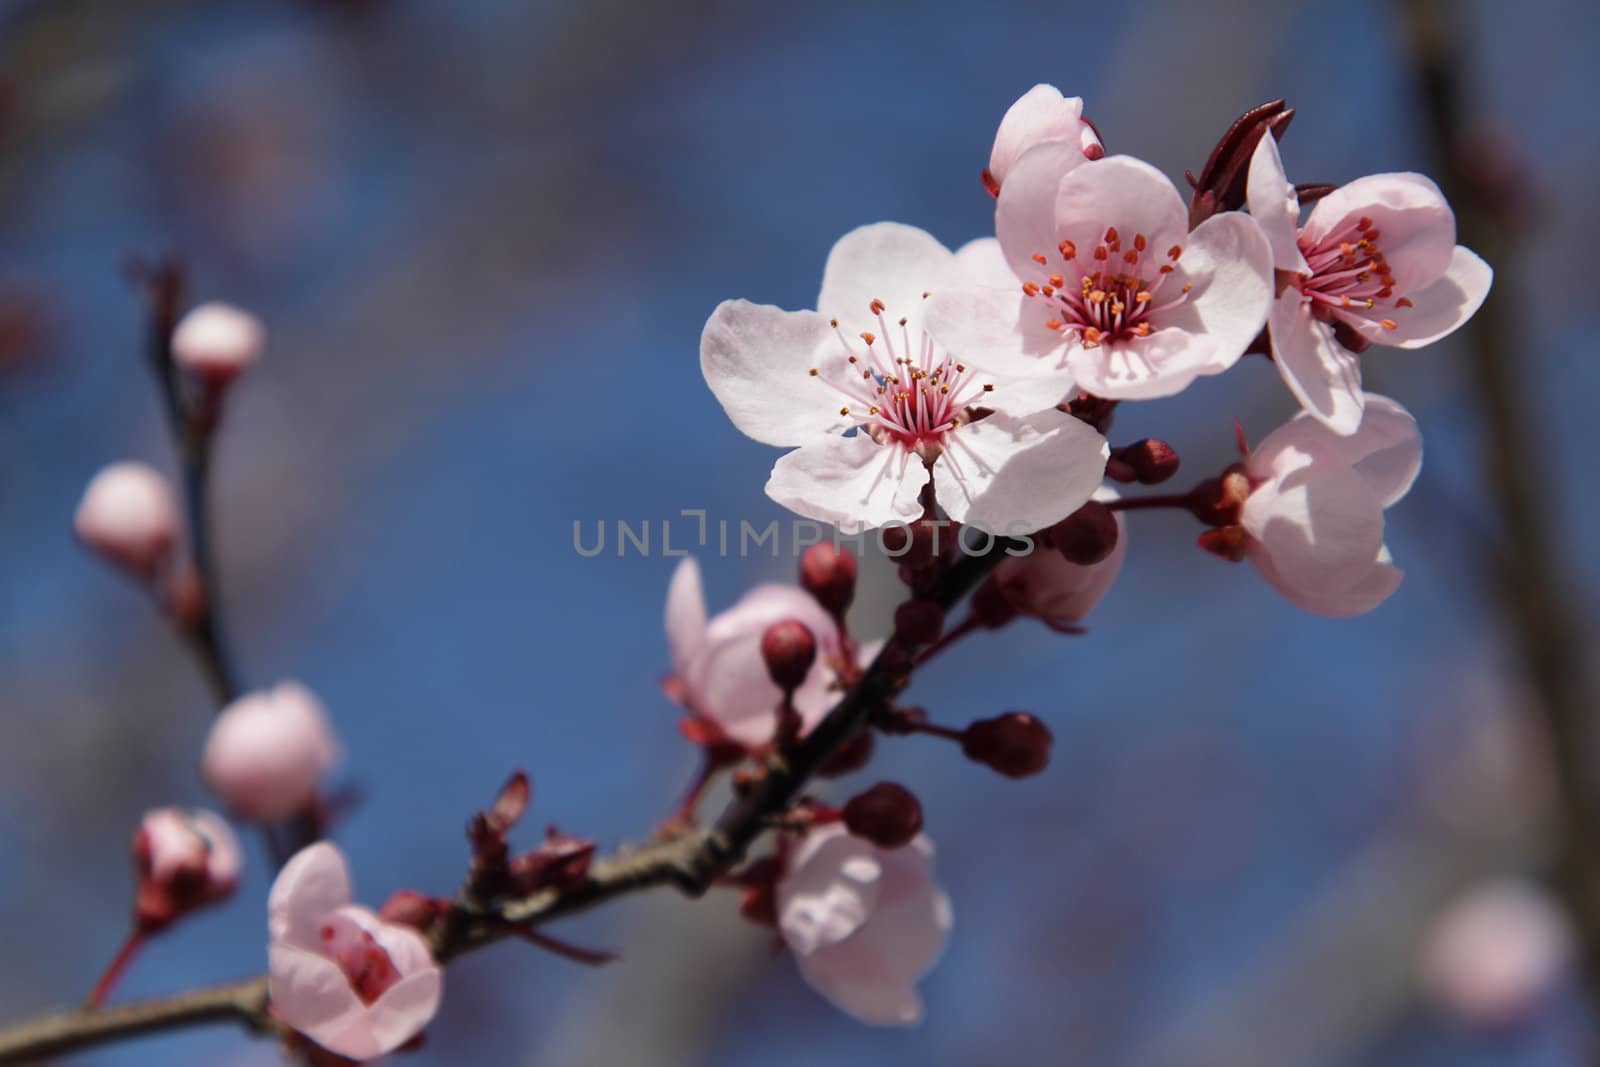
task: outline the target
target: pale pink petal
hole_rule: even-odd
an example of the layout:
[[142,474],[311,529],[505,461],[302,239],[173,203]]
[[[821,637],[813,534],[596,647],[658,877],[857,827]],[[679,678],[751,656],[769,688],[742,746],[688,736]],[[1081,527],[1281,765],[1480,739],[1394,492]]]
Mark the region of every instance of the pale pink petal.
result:
[[[1270,557],[1272,569],[1289,585],[1313,595],[1346,590],[1366,574],[1382,548],[1384,523],[1381,504],[1366,481],[1335,458],[1297,444],[1280,446],[1272,439],[1280,430],[1263,442],[1261,451],[1270,457],[1273,478],[1254,488],[1241,509],[1241,525]],[[1252,456],[1252,470],[1256,469],[1257,458]]]
[[1001,120],[991,154],[988,171],[1003,186],[1015,162],[1028,150],[1040,144],[1059,142],[1072,146],[1078,163],[1088,162],[1083,150],[1099,141],[1082,120],[1083,103],[1080,97],[1065,98],[1055,86],[1039,83],[1010,106]]
[[[888,326],[906,316],[912,337],[918,333],[925,293],[957,284],[962,277],[954,255],[927,232],[900,223],[885,222],[859,227],[837,240],[827,260],[817,309],[824,317],[837,318],[844,335],[855,338],[860,332],[884,333]],[[886,308],[880,315],[871,311],[873,301],[881,301]]]
[[[1019,612],[1053,622],[1072,623],[1085,618],[1104,596],[1120,572],[1127,555],[1127,524],[1121,512],[1115,516],[1119,539],[1111,554],[1099,563],[1085,566],[1070,562],[1058,552],[1041,545],[1026,555],[1003,558],[994,571],[995,580],[1008,601]],[[1108,486],[1094,492],[1093,499],[1104,502],[1118,499],[1119,494]]]
[[430,967],[401,980],[384,992],[343,1035],[335,1040],[340,1044],[348,1042],[348,1050],[329,1043],[328,1048],[356,1059],[368,1059],[394,1051],[422,1031],[438,1012],[442,997],[442,973],[438,967]]
[[1462,246],[1456,246],[1444,276],[1422,289],[1404,294],[1414,306],[1385,308],[1381,316],[1395,323],[1395,330],[1386,329],[1378,320],[1354,314],[1340,316],[1366,338],[1375,343],[1410,349],[1428,345],[1452,333],[1474,315],[1488,294],[1493,278],[1492,268],[1474,253]]
[[1226,362],[1216,345],[1208,336],[1178,326],[1157,330],[1147,337],[1118,340],[1091,348],[1075,342],[1067,348],[1067,366],[1071,377],[1079,387],[1099,396],[1116,399],[1151,399],[1175,395],[1185,389],[1199,376],[1216,372],[1213,368]]
[[964,281],[974,285],[1015,290],[1020,280],[1013,274],[997,239],[992,237],[973,239],[955,252],[957,266]]
[[1085,503],[1100,484],[1109,452],[1105,439],[1077,418],[1050,410],[1022,420],[999,412],[947,435],[946,448],[932,468],[938,502],[955,521],[998,535],[1015,535],[1035,531],[1060,520]]
[[398,973],[404,977],[438,966],[427,944],[414,928],[402,924],[386,922],[370,909],[359,905],[347,905],[336,910],[334,915],[370,935],[389,956]]
[[996,235],[1007,263],[1017,277],[1032,277],[1038,269],[1032,255],[1054,253],[1063,235],[1057,235],[1057,200],[1064,178],[1085,159],[1077,148],[1058,142],[1051,142],[1031,148],[1013,165],[997,199],[995,219]]
[[665,628],[675,675],[681,679],[686,678],[689,666],[702,650],[706,639],[707,617],[700,571],[697,563],[691,556],[680,560],[669,585],[665,616]]
[[1041,377],[1056,379],[1062,386],[1057,399],[1069,392],[1072,385],[1065,369],[1064,346],[1060,333],[1043,325],[1051,313],[1024,295],[1018,285],[1006,289],[971,287],[956,288],[934,293],[928,301],[924,326],[938,344],[956,358],[990,374],[1019,379]]
[[1347,434],[1354,433],[1361,421],[1363,406],[1359,359],[1335,339],[1331,328],[1313,316],[1309,305],[1297,288],[1289,286],[1272,305],[1269,329],[1273,358],[1281,377],[1306,411],[1336,433]]
[[845,353],[826,317],[812,311],[789,312],[773,306],[732,299],[719,305],[705,326],[701,341],[701,367],[705,380],[735,426],[756,441],[777,446],[797,445],[843,428],[847,421],[839,416],[837,395],[810,377],[812,367],[835,373],[844,363]]
[[1392,399],[1374,394],[1366,394],[1363,418],[1356,432],[1348,436],[1327,435],[1326,445],[1366,481],[1382,507],[1387,508],[1403,497],[1409,490],[1420,470],[1422,459],[1422,439],[1415,420],[1406,409]]
[[808,833],[790,858],[787,871],[777,886],[777,911],[781,933],[793,951],[804,956],[838,943],[856,933],[877,907],[884,867],[878,850],[865,840],[848,833],[841,824],[831,824]]
[[1266,324],[1273,297],[1274,275],[1272,252],[1260,227],[1251,217],[1234,211],[1212,216],[1189,234],[1174,274],[1165,281],[1157,296],[1159,302],[1173,286],[1191,285],[1187,298],[1172,308],[1153,316],[1158,332],[1174,325],[1205,337],[1214,350],[1204,374],[1221,373],[1236,362]]
[[315,951],[321,942],[320,931],[326,916],[351,902],[351,885],[347,863],[340,849],[327,842],[318,842],[303,849],[288,861],[278,875],[270,891],[268,903],[268,929],[272,941]]
[[1404,573],[1394,566],[1387,547],[1382,548],[1377,558],[1364,572],[1352,578],[1349,585],[1340,587],[1303,588],[1286,581],[1273,564],[1270,555],[1257,546],[1246,548],[1251,561],[1266,580],[1288,600],[1303,610],[1327,617],[1350,617],[1366,613],[1377,607],[1397,590]]
[[207,862],[208,893],[217,894],[227,893],[236,884],[243,867],[243,851],[237,836],[227,822],[220,815],[206,810],[193,810],[187,813],[192,828],[204,838],[209,848]]
[[81,542],[106,557],[148,578],[170,558],[178,542],[181,524],[177,499],[166,478],[149,465],[137,462],[119,462],[102,469],[90,482],[74,516],[74,530]]
[[[1054,254],[1061,239],[1071,239],[1077,246],[1081,258],[1103,240],[1108,227],[1116,227],[1123,240],[1131,242],[1135,235],[1143,234],[1152,248],[1163,249],[1175,243],[1188,247],[1188,213],[1185,203],[1172,183],[1156,167],[1130,156],[1118,154],[1075,169],[1060,180],[1055,199],[1053,231],[1034,235],[1035,244],[1028,253]],[[1003,245],[1007,244],[1004,233],[998,235]],[[1008,260],[1015,261],[1008,245]]]
[[839,526],[853,532],[860,528],[875,528],[897,521],[910,522],[922,514],[918,494],[928,479],[922,460],[897,447],[880,446],[862,432],[852,437],[830,437],[807,444],[779,458],[765,487],[769,498],[805,517]]
[[1247,181],[1247,205],[1250,215],[1257,220],[1270,247],[1276,269],[1296,273],[1309,273],[1309,268],[1298,246],[1299,201],[1293,186],[1288,182],[1274,136],[1262,136],[1252,156]]
[[365,1008],[337,963],[313,952],[286,943],[274,943],[269,948],[268,994],[272,1005],[287,1024],[334,1051],[340,1051],[328,1043],[346,1030],[364,1014]]
[[1346,224],[1366,217],[1379,232],[1377,246],[1385,258],[1396,281],[1395,290],[1402,295],[1424,288],[1442,277],[1449,265],[1455,245],[1455,217],[1439,189],[1428,177],[1413,173],[1393,173],[1365,176],[1339,188],[1318,201],[1307,218],[1301,237],[1316,245]]

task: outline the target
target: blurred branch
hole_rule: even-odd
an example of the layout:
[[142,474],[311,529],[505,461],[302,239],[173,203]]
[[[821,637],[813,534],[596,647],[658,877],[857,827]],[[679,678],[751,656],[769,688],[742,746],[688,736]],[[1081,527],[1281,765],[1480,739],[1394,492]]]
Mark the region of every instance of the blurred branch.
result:
[[1403,10],[1403,26],[1428,129],[1441,165],[1442,183],[1455,203],[1459,238],[1496,266],[1496,283],[1486,302],[1462,333],[1468,352],[1467,365],[1482,419],[1484,476],[1502,526],[1503,550],[1488,561],[1506,626],[1510,627],[1537,700],[1532,701],[1552,742],[1559,806],[1553,877],[1580,930],[1592,1004],[1600,1018],[1600,849],[1590,755],[1595,737],[1587,715],[1590,691],[1576,606],[1567,594],[1553,504],[1562,498],[1545,484],[1535,457],[1541,454],[1523,385],[1511,315],[1523,294],[1515,269],[1516,235],[1507,218],[1506,189],[1493,181],[1470,118],[1466,68],[1456,37],[1466,9],[1448,0],[1409,0]]

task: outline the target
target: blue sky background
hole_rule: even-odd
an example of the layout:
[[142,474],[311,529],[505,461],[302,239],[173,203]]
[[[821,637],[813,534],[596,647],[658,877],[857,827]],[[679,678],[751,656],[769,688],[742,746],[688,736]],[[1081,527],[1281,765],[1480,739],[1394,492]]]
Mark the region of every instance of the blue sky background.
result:
[[[368,798],[337,834],[373,903],[400,885],[447,893],[463,869],[462,821],[515,765],[534,775],[537,818],[609,843],[639,835],[668,807],[693,765],[655,681],[668,664],[659,618],[672,559],[575,556],[571,522],[672,517],[684,506],[762,525],[781,514],[760,492],[775,453],[734,431],[699,377],[697,335],[712,307],[729,296],[805,308],[833,240],[857,225],[889,218],[922,226],[953,247],[992,230],[992,203],[977,180],[1004,107],[1039,80],[1081,95],[1112,148],[1145,157],[1181,182],[1236,113],[1278,95],[1300,109],[1283,151],[1291,177],[1339,182],[1376,171],[1432,168],[1388,3],[693,5],[265,1],[0,6],[0,312],[38,320],[33,356],[0,363],[0,708],[11,743],[0,747],[0,999],[6,1019],[81,998],[125,927],[127,835],[145,807],[207,801],[193,770],[210,711],[191,664],[136,592],[87,558],[70,539],[71,510],[92,472],[118,458],[173,462],[139,353],[140,308],[118,273],[128,254],[173,249],[190,263],[196,296],[243,303],[269,323],[270,355],[236,395],[217,467],[218,538],[231,639],[248,682],[300,677],[326,699],[349,749],[340,775]],[[1484,827],[1534,785],[1476,806],[1440,785],[1463,750],[1496,767],[1516,745],[1517,687],[1477,552],[1485,516],[1475,417],[1454,344],[1421,352],[1374,351],[1368,381],[1416,413],[1429,449],[1418,489],[1390,513],[1389,543],[1408,577],[1392,601],[1361,620],[1313,619],[1283,603],[1253,572],[1194,551],[1192,522],[1159,514],[1133,516],[1128,567],[1081,639],[1024,626],[979,638],[920,677],[914,696],[945,722],[1025,707],[1055,728],[1057,760],[1043,778],[1009,784],[932,743],[884,744],[873,775],[909,781],[922,796],[958,921],[947,957],[926,983],[928,1021],[907,1033],[863,1030],[818,1000],[723,901],[707,936],[732,947],[742,978],[651,1064],[1201,1064],[1221,1033],[1287,1041],[1281,1062],[1298,1066],[1571,1064],[1582,1019],[1566,993],[1508,1032],[1473,1033],[1405,994],[1409,931],[1336,966],[1295,954],[1353,878],[1398,839],[1420,868],[1352,912],[1360,931],[1537,853],[1530,830]],[[1477,128],[1527,190],[1515,264],[1519,349],[1542,439],[1529,447],[1551,481],[1574,592],[1586,604],[1596,576],[1594,476],[1597,310],[1587,286],[1600,219],[1589,196],[1600,150],[1588,112],[1597,11],[1579,3],[1523,4],[1515,20],[1483,2],[1460,7]],[[627,961],[599,974],[507,945],[451,969],[445,1009],[413,1063],[579,1063],[578,1050],[650,1012],[589,1013],[633,967],[645,997],[688,997],[695,943],[633,948],[647,905],[627,904],[573,924],[574,935],[622,950]],[[1228,462],[1233,416],[1258,440],[1294,409],[1270,365],[1250,360],[1174,400],[1124,408],[1112,440],[1172,440],[1195,478]],[[154,943],[123,984],[128,997],[261,970],[267,877],[258,861],[235,901]],[[225,1028],[80,1057],[83,1064],[216,1064],[252,1052]],[[713,609],[756,581],[788,578],[791,560],[702,559]],[[864,579],[861,630],[887,617],[894,578],[882,561]]]

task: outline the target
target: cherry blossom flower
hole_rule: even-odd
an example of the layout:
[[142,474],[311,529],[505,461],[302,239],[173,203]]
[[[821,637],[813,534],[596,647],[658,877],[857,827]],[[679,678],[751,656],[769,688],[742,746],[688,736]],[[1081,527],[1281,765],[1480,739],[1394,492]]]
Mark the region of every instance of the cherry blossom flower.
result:
[[321,777],[339,760],[340,748],[321,703],[307,687],[289,680],[271,690],[249,693],[232,702],[218,715],[208,738],[202,758],[202,774],[206,783],[242,817],[271,822],[304,812],[314,801]]
[[913,1025],[922,1018],[922,1002],[914,986],[931,968],[943,949],[953,921],[948,896],[932,881],[933,846],[922,834],[901,848],[885,850],[851,834],[838,823],[813,828],[796,847],[777,886],[778,929],[795,956],[803,978],[822,995],[855,1019],[874,1025]]
[[776,584],[760,584],[746,593],[736,604],[708,621],[700,572],[692,557],[680,561],[669,586],[666,613],[666,629],[674,671],[667,689],[710,737],[755,749],[773,740],[782,693],[771,679],[761,649],[762,636],[770,625],[793,618],[810,629],[820,653],[794,696],[794,705],[802,718],[802,733],[810,730],[838,698],[836,662],[845,654],[835,621],[810,594],[798,588]]
[[[1127,553],[1125,517],[1116,513],[1117,541],[1109,556],[1097,563],[1083,565],[1069,561],[1059,552],[1041,545],[1026,555],[1003,558],[995,569],[993,579],[1009,604],[1019,613],[1040,619],[1053,628],[1067,628],[1085,618],[1110,588],[1122,568]],[[1105,503],[1118,499],[1119,494],[1109,486],[1095,492],[1093,499]]]
[[1402,577],[1383,541],[1384,510],[1406,495],[1421,466],[1422,444],[1414,419],[1396,401],[1368,394],[1364,419],[1354,434],[1341,437],[1304,411],[1267,436],[1248,458],[1243,468],[1251,488],[1240,510],[1244,554],[1273,586],[1299,607],[1321,615],[1348,616],[1370,611],[1394,592]]
[[1038,84],[1013,103],[1002,118],[991,153],[990,163],[983,175],[985,185],[997,196],[1013,164],[1030,148],[1047,143],[1062,143],[1077,149],[1081,159],[1093,160],[1101,158],[1105,153],[1099,137],[1091,124],[1083,119],[1083,100],[1078,97],[1063,97],[1059,89],[1047,84]]
[[265,343],[265,331],[259,319],[247,312],[227,304],[213,302],[196,306],[180,320],[173,333],[171,348],[174,360],[182,367],[215,384],[225,384],[244,372],[258,360]]
[[854,529],[915,520],[924,513],[920,493],[932,481],[938,502],[954,520],[998,533],[1024,533],[1051,524],[1080,506],[1099,483],[1109,451],[1103,439],[1082,423],[1050,408],[1057,397],[1043,394],[1036,379],[983,376],[922,331],[922,310],[926,294],[963,278],[956,256],[923,231],[888,222],[853,230],[836,244],[827,262],[817,311],[792,312],[742,301],[727,301],[714,312],[702,336],[701,365],[708,384],[737,428],[762,443],[795,448],[777,461],[766,489],[772,499],[806,517]]
[[1338,433],[1354,433],[1361,420],[1363,398],[1358,351],[1373,343],[1409,349],[1424,346],[1453,332],[1476,312],[1490,289],[1493,271],[1478,255],[1455,243],[1454,213],[1433,181],[1416,173],[1367,175],[1318,199],[1301,227],[1299,199],[1286,177],[1274,138],[1262,137],[1252,157],[1247,186],[1248,207],[1266,233],[1282,283],[1269,318],[1272,354],[1280,375],[1306,410]]
[[295,854],[278,875],[268,900],[270,1005],[286,1024],[330,1051],[357,1060],[368,1060],[391,1052],[418,1034],[437,1013],[442,993],[442,974],[422,937],[408,926],[384,921],[368,909],[351,903],[351,884],[345,856],[334,846],[322,841]]
[[1569,920],[1546,892],[1526,883],[1507,879],[1477,886],[1447,908],[1428,936],[1422,960],[1422,982],[1438,1005],[1464,1021],[1483,1026],[1504,1026],[1520,1021],[1555,988],[1574,960],[1574,934]]
[[163,927],[185,912],[227,898],[236,888],[243,864],[243,854],[237,838],[225,820],[212,812],[168,807],[147,811],[134,835],[132,848],[137,882],[135,914],[141,928],[148,929]]
[[89,482],[74,518],[74,529],[82,543],[131,573],[144,578],[152,578],[170,558],[178,541],[181,525],[175,494],[165,477],[148,465],[137,462],[120,462],[104,468]]
[[1109,399],[1141,399],[1175,395],[1200,376],[1220,373],[1236,362],[1264,324],[1272,292],[1272,253],[1254,220],[1236,211],[1215,215],[1190,232],[1186,207],[1175,186],[1149,164],[1123,155],[1085,162],[1078,148],[1051,142],[1030,149],[1014,164],[997,201],[996,229],[999,246],[1022,291],[969,286],[934,293],[928,307],[928,331],[939,342],[985,373],[1044,377],[1052,404],[1078,388]]

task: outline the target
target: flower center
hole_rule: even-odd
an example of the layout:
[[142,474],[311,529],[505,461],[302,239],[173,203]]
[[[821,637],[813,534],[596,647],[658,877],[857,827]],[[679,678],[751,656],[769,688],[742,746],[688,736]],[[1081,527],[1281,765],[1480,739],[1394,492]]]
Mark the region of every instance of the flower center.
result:
[[365,1004],[371,1005],[387,990],[400,981],[401,977],[388,953],[378,945],[369,932],[361,931],[357,937],[345,939],[341,945],[332,945],[338,935],[332,925],[323,927],[321,938],[334,949],[332,957],[346,977],[351,987]]
[[879,323],[881,332],[861,332],[855,340],[846,336],[835,318],[832,322],[848,363],[840,379],[812,367],[808,374],[842,395],[849,402],[840,408],[840,416],[855,417],[858,426],[880,444],[897,444],[930,463],[941,452],[945,434],[971,420],[974,403],[994,388],[992,384],[980,383],[971,369],[940,350],[924,330],[914,343],[906,317],[900,317],[892,327],[886,317],[887,309],[881,300],[873,300],[869,306]]
[[[1314,244],[1301,237],[1300,248],[1311,271],[1310,275],[1300,275],[1296,282],[1301,291],[1312,303],[1314,314],[1326,321],[1337,319],[1337,313],[1374,319],[1380,302],[1391,303],[1394,308],[1408,308],[1414,306],[1408,298],[1393,296],[1396,283],[1378,243],[1381,235],[1370,218],[1363,216],[1354,221],[1348,220]],[[1392,318],[1376,318],[1384,329],[1393,330],[1398,326]]]
[[1145,234],[1136,233],[1130,247],[1124,248],[1116,227],[1109,227],[1100,243],[1082,260],[1073,241],[1063,239],[1057,250],[1065,268],[1059,273],[1049,273],[1050,258],[1039,252],[1031,257],[1039,267],[1039,280],[1025,280],[1021,286],[1028,297],[1043,301],[1049,308],[1045,325],[1054,332],[1076,335],[1086,349],[1146,337],[1156,328],[1152,317],[1184,302],[1192,286],[1185,284],[1163,304],[1156,297],[1181,255],[1182,247],[1174,243],[1164,254],[1167,261],[1156,266],[1160,254],[1149,248]]

